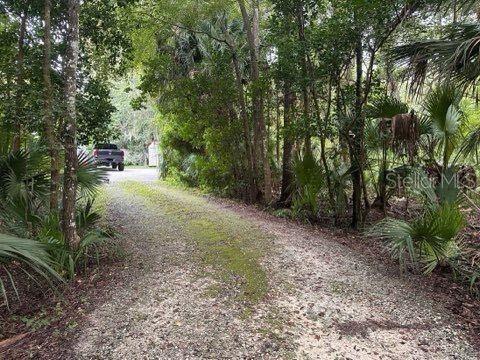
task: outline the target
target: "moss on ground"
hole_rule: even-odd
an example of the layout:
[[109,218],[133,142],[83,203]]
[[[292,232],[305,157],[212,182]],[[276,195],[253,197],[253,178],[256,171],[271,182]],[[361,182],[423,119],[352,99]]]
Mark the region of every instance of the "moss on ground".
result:
[[188,238],[195,242],[196,256],[205,269],[213,269],[213,276],[227,288],[233,284],[240,292],[240,300],[251,303],[255,303],[261,300],[268,290],[267,276],[260,263],[260,259],[263,255],[267,238],[260,230],[233,214],[217,208],[208,203],[205,199],[161,184],[148,184],[130,181],[119,184],[123,190],[130,194],[142,197],[153,207],[159,210],[159,216],[163,215],[174,221],[184,231]]

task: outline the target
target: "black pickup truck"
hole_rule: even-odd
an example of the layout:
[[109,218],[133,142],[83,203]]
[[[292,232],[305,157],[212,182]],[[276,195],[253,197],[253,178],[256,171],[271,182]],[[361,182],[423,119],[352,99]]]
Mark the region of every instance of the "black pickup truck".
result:
[[117,145],[113,144],[96,144],[93,151],[93,157],[95,162],[97,166],[110,166],[114,169],[118,169],[118,171],[124,171],[124,151],[120,150]]

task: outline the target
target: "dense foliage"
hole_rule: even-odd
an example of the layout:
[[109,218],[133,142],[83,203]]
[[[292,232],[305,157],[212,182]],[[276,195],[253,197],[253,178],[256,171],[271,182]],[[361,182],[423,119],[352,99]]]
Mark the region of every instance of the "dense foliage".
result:
[[432,270],[447,266],[475,289],[480,275],[480,243],[473,230],[478,224],[480,210],[477,179],[480,133],[478,43],[478,0],[369,0],[221,0],[212,2],[156,0],[69,0],[65,2],[0,0],[0,216],[0,230],[9,233],[5,246],[12,242],[12,235],[29,240],[19,248],[0,255],[2,264],[10,264],[36,240],[31,256],[21,257],[39,274],[56,273],[72,278],[77,264],[84,262],[89,248],[105,237],[90,226],[99,217],[92,213],[92,198],[99,183],[99,176],[77,152],[77,145],[116,140],[130,151],[133,163],[143,163],[147,144],[158,137],[161,149],[160,173],[168,179],[274,209],[277,213],[315,223],[319,222],[362,229],[384,216],[367,233],[384,241],[389,253],[405,268]]
[[[376,225],[370,233],[385,240],[393,256],[406,266],[424,264],[429,272],[439,265],[457,269],[456,264],[467,256],[461,244],[471,250],[478,246],[478,240],[468,234],[466,226],[479,217],[476,172],[478,168],[478,54],[477,1],[315,1],[295,0],[249,1],[239,0],[210,3],[155,1],[142,2],[130,10],[130,35],[134,44],[134,66],[142,70],[141,90],[158,101],[164,176],[224,195],[283,209],[276,212],[315,222],[326,219],[337,225],[349,222],[354,228],[364,227],[376,212],[385,215],[404,212],[407,219],[395,220],[388,218]],[[469,269],[478,274],[478,248]],[[419,219],[409,222],[410,211]],[[405,202],[408,209],[398,209]]]
[[130,40],[122,28],[126,8],[132,5],[134,1],[96,1],[82,2],[75,0],[56,2],[48,0],[32,1],[2,0],[0,4],[0,269],[0,295],[8,308],[11,297],[19,297],[18,279],[23,279],[23,286],[31,279],[36,285],[55,286],[60,281],[73,278],[83,265],[88,265],[94,258],[95,249],[110,239],[109,235],[98,228],[99,212],[93,204],[104,175],[96,168],[87,154],[79,152],[77,145],[109,140],[112,136],[112,115],[115,109],[111,103],[109,84],[111,78],[125,73],[131,51]]

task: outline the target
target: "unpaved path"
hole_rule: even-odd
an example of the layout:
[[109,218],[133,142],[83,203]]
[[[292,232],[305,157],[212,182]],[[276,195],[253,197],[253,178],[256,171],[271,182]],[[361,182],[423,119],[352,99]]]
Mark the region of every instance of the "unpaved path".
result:
[[116,183],[124,181],[154,182],[158,180],[158,172],[156,168],[152,167],[136,167],[126,166],[124,171],[119,171],[115,169],[107,168],[101,168],[105,170],[109,183]]
[[452,314],[439,302],[416,284],[414,278],[397,277],[336,241],[308,228],[282,221],[276,221],[252,209],[244,210],[226,203],[209,201],[201,197],[155,183],[131,183],[110,185],[109,220],[119,231],[130,258],[117,282],[109,291],[109,299],[88,315],[76,332],[72,346],[74,358],[97,359],[243,359],[247,358],[316,359],[476,359],[478,355]]

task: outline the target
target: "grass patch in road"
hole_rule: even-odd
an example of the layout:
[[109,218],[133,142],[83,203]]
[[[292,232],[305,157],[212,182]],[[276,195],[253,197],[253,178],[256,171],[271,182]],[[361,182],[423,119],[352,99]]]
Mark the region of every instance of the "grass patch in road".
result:
[[102,186],[97,189],[97,191],[95,195],[93,206],[93,210],[103,217],[105,216],[108,203],[108,195],[105,186]]
[[260,301],[265,295],[268,289],[267,277],[264,270],[260,264],[267,238],[260,230],[244,220],[233,214],[214,207],[204,199],[160,184],[147,184],[129,181],[120,183],[121,188],[130,194],[142,197],[149,202],[151,206],[159,209],[159,216],[166,216],[180,226],[187,236],[195,242],[198,257],[205,268],[212,268],[214,272],[213,276],[227,287],[233,283],[240,292],[239,296],[240,300],[252,303]]

